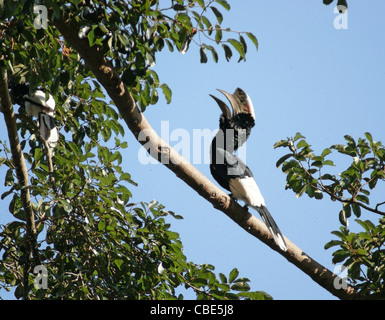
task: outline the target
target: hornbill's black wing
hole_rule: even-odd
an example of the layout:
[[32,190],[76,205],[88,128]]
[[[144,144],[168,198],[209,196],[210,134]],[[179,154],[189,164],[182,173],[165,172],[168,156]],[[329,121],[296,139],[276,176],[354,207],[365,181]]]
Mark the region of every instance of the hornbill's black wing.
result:
[[216,148],[216,163],[210,164],[210,169],[213,176],[220,185],[231,192],[233,197],[244,201],[249,206],[258,211],[273,237],[275,241],[281,249],[286,252],[287,248],[284,238],[277,225],[266,206],[264,199],[251,171],[247,166],[240,158],[221,148]]

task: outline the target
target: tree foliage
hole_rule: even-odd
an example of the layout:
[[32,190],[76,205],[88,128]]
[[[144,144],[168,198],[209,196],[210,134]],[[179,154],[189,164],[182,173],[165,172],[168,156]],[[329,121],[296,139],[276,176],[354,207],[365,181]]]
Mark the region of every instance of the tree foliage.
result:
[[[345,135],[346,144],[335,144],[325,149],[319,155],[315,154],[310,145],[302,134],[298,133],[293,137],[277,142],[274,147],[288,148],[290,152],[281,157],[276,164],[286,175],[286,188],[291,190],[299,197],[305,194],[314,199],[322,199],[324,195],[329,196],[332,201],[337,201],[341,203],[341,209],[338,216],[341,224],[341,229],[331,232],[339,239],[331,241],[325,245],[326,250],[337,246],[337,250],[333,253],[333,263],[341,263],[348,268],[348,275],[350,283],[363,295],[384,296],[385,292],[385,213],[381,206],[385,206],[385,201],[379,202],[374,205],[370,205],[370,196],[375,188],[383,190],[385,179],[385,146],[379,141],[375,141],[370,133],[366,132],[364,138],[355,139],[349,135]],[[346,169],[337,174],[331,171],[335,163],[330,159],[334,151],[349,158]],[[360,219],[363,211],[377,214],[381,216],[377,225],[370,221]],[[348,220],[353,214],[356,218],[356,222],[363,230],[357,233],[350,231]]]
[[[190,263],[183,252],[180,236],[171,230],[169,220],[182,218],[156,201],[133,203],[131,191],[137,184],[122,167],[122,150],[130,147],[124,140],[125,128],[122,124],[122,109],[119,114],[113,102],[106,95],[116,84],[101,85],[85,63],[85,53],[81,56],[56,28],[54,23],[64,17],[80,26],[78,36],[88,43],[88,49],[95,49],[106,58],[142,111],[159,102],[159,95],[163,94],[167,103],[171,103],[172,91],[154,70],[158,52],[166,50],[183,54],[196,45],[200,63],[219,62],[223,54],[226,62],[235,56],[243,62],[250,46],[258,48],[258,41],[252,33],[235,31],[222,26],[224,19],[223,12],[230,9],[229,1],[221,0],[174,0],[167,2],[156,0],[107,1],[101,0],[44,1],[48,22],[42,29],[44,14],[32,1],[2,0],[0,4],[0,96],[2,104],[6,104],[8,93],[2,92],[8,77],[16,83],[28,82],[32,90],[39,88],[52,93],[56,102],[55,118],[60,131],[60,139],[51,160],[47,152],[47,144],[40,138],[35,121],[27,115],[21,106],[17,111],[17,127],[8,127],[10,140],[1,142],[0,165],[5,174],[6,191],[0,196],[10,200],[9,211],[13,217],[9,223],[0,226],[0,288],[13,289],[17,298],[32,299],[183,299],[177,290],[183,286],[194,291],[198,299],[272,299],[266,292],[250,290],[249,281],[234,268],[228,275],[216,274],[214,265]],[[346,144],[335,144],[316,155],[304,137],[299,132],[295,137],[277,142],[275,146],[290,149],[277,163],[287,176],[286,188],[294,191],[298,197],[306,193],[310,198],[321,199],[326,195],[342,204],[339,214],[341,229],[332,232],[335,237],[324,248],[337,247],[332,262],[347,265],[350,284],[365,296],[384,296],[384,212],[381,208],[385,202],[370,205],[369,196],[384,180],[385,147],[368,133],[357,140],[345,135]],[[340,174],[333,173],[331,155],[346,155],[351,162]],[[33,268],[42,264],[47,270],[47,288],[36,286],[37,275]],[[22,183],[15,153],[19,148],[27,167],[27,179]],[[347,222],[353,213],[362,232],[351,232]],[[378,224],[360,218],[364,211],[380,215]],[[330,282],[332,275],[315,264],[315,268]],[[285,257],[289,260],[306,254],[300,252]],[[300,270],[313,265],[307,260]],[[315,270],[306,272],[314,279]],[[27,192],[31,197],[31,202],[27,201]],[[343,296],[350,298],[350,291]],[[297,266],[303,260],[296,259]]]
[[[246,37],[256,48],[258,44],[254,34],[237,32],[222,27],[223,17],[222,11],[231,9],[228,1],[174,0],[167,6],[156,0],[106,1],[99,0],[45,1],[49,20],[46,28],[39,28],[38,13],[32,1],[0,1],[0,69],[17,83],[28,82],[32,90],[39,88],[50,92],[56,99],[56,121],[60,131],[60,141],[54,151],[51,164],[44,142],[39,135],[34,120],[28,117],[22,107],[18,109],[18,133],[21,147],[28,169],[29,186],[22,186],[15,171],[15,163],[8,145],[4,140],[1,145],[0,166],[6,171],[5,184],[8,190],[0,197],[10,199],[9,210],[14,219],[0,228],[0,287],[9,290],[14,287],[16,298],[35,299],[182,299],[183,295],[176,293],[178,287],[192,288],[198,299],[271,299],[269,295],[260,291],[250,291],[249,280],[239,275],[235,267],[228,276],[215,273],[212,265],[189,262],[183,253],[183,247],[179,235],[170,229],[169,218],[183,218],[156,202],[131,203],[131,191],[136,184],[122,167],[122,150],[129,147],[123,139],[125,132],[120,115],[79,55],[65,41],[52,22],[65,14],[81,25],[78,37],[87,39],[90,46],[95,46],[107,57],[142,110],[158,102],[160,91],[168,103],[173,93],[153,69],[157,53],[165,49],[186,53],[192,42],[200,48],[199,60],[203,63],[208,61],[207,52],[211,51],[213,61],[217,62],[219,58],[216,47],[222,48],[226,59],[230,60],[235,50],[239,55],[239,60],[245,60],[247,49]],[[36,227],[38,257],[34,257],[27,244],[28,225],[21,190],[26,189],[31,193],[33,214]],[[47,268],[48,288],[40,288],[34,284],[36,261]],[[225,40],[226,33],[234,36]]]

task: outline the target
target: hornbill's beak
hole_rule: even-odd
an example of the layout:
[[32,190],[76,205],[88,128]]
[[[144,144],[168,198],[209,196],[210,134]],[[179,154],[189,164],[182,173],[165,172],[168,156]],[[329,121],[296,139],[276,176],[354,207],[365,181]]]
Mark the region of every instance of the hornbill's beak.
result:
[[[241,88],[237,88],[233,94],[230,94],[224,90],[218,89],[217,90],[224,94],[230,103],[231,104],[233,116],[239,113],[249,113],[255,120],[255,116],[253,104],[250,98],[245,91],[244,92]],[[221,100],[210,94],[210,95],[218,104],[226,118],[229,119],[232,117],[231,112],[226,103]]]
[[232,117],[230,109],[228,107],[225,102],[224,102],[218,98],[210,94],[211,97],[216,101],[225,117],[228,119],[230,119]]

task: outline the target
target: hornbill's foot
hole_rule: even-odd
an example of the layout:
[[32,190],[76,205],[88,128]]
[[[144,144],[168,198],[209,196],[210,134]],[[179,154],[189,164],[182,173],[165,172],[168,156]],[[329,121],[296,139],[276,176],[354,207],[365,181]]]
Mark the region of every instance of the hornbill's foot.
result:
[[228,195],[233,201],[237,201],[237,199],[232,195],[234,194],[230,193]]

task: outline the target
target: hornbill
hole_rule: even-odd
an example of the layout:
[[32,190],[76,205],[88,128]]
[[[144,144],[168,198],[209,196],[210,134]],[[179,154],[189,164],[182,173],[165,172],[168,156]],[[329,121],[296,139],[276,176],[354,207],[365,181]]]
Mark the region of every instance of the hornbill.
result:
[[37,90],[30,94],[28,85],[21,83],[22,84],[10,82],[10,86],[11,92],[14,102],[19,105],[24,107],[27,114],[37,117],[39,120],[39,126],[40,134],[43,139],[48,142],[49,146],[52,147],[57,143],[58,139],[58,130],[57,130],[54,118],[55,101],[49,93],[47,100],[45,93],[41,90]]
[[231,196],[236,199],[243,200],[247,206],[251,207],[258,211],[280,249],[286,251],[287,247],[284,239],[276,223],[267,208],[263,197],[251,171],[241,159],[233,154],[246,140],[250,134],[252,128],[255,124],[255,117],[254,108],[251,100],[247,94],[238,87],[232,95],[222,90],[218,90],[224,94],[231,104],[232,112],[223,101],[210,94],[218,104],[222,111],[220,118],[220,127],[218,132],[212,141],[210,153],[211,157],[210,168],[211,173],[215,180],[225,189],[231,192]]

